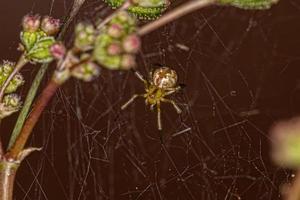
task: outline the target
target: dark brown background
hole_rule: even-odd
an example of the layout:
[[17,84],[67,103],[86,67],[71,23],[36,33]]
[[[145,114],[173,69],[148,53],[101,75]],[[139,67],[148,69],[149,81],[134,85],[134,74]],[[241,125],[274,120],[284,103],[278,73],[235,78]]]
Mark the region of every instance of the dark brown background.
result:
[[[145,108],[142,100],[138,100],[124,112],[120,112],[120,105],[136,92],[142,92],[142,85],[130,72],[110,72],[103,69],[99,79],[91,83],[83,83],[72,80],[59,91],[44,114],[35,130],[29,146],[44,146],[42,153],[36,153],[24,162],[17,176],[16,199],[61,199],[164,199],[169,200],[182,199],[280,199],[280,187],[291,179],[291,172],[275,167],[270,160],[270,140],[268,128],[277,120],[298,115],[300,108],[299,104],[300,70],[300,2],[296,0],[283,0],[269,11],[247,11],[226,7],[211,7],[189,15],[148,35],[143,38],[143,49],[139,56],[139,70],[144,74],[150,71],[156,63],[169,66],[177,70],[181,82],[188,86],[174,97],[184,111],[179,117],[170,105],[163,105],[164,146],[161,144],[156,126],[156,115]],[[16,50],[21,18],[29,12],[45,14],[51,13],[56,17],[63,18],[72,4],[72,0],[25,0],[0,0],[0,16],[1,58],[15,61],[19,54]],[[83,7],[77,20],[95,20],[111,11],[99,0],[89,0]],[[2,122],[1,135],[6,143],[17,114]],[[39,66],[28,66],[23,72],[28,83],[20,91],[24,96],[36,71]],[[260,110],[259,114],[249,116],[240,114],[255,109]],[[69,45],[73,26],[72,24],[66,41]],[[178,49],[178,44],[188,46],[188,50]],[[175,0],[174,6],[184,2]]]

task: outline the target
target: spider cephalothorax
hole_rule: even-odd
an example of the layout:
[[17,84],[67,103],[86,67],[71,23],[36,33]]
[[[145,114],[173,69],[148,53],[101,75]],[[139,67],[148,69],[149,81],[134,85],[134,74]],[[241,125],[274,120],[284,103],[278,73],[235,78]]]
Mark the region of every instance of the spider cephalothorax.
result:
[[173,100],[167,99],[165,97],[178,91],[181,87],[177,85],[177,72],[167,67],[162,67],[157,69],[152,73],[150,73],[150,77],[149,75],[150,80],[145,80],[141,74],[135,71],[135,75],[142,81],[144,82],[145,86],[145,93],[143,94],[137,94],[133,95],[131,99],[125,103],[122,107],[122,109],[124,109],[130,104],[138,97],[142,97],[146,99],[145,100],[146,105],[149,105],[151,110],[156,106],[157,110],[158,128],[160,130],[162,130],[161,118],[161,111],[160,106],[161,102],[171,103],[179,115],[182,111],[181,110]]

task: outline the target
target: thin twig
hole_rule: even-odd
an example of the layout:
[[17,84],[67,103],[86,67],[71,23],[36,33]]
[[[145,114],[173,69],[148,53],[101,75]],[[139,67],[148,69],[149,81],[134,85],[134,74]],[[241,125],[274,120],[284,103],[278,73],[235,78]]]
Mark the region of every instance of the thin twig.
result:
[[127,0],[127,1],[123,3],[123,4],[120,8],[115,11],[110,15],[107,17],[97,25],[97,29],[99,30],[110,21],[111,21],[112,18],[118,13],[122,11],[126,10],[132,5],[132,1],[131,0]]
[[68,16],[65,20],[64,24],[60,33],[58,37],[58,39],[62,39],[62,38],[65,34],[66,30],[68,29],[70,24],[73,20],[74,18],[77,14],[82,6],[85,2],[87,0],[74,0],[72,7]]
[[187,14],[202,8],[212,5],[216,3],[216,0],[192,0],[174,9],[168,13],[164,15],[160,18],[152,22],[145,25],[138,30],[138,34],[141,36],[145,35],[168,23],[177,19]]

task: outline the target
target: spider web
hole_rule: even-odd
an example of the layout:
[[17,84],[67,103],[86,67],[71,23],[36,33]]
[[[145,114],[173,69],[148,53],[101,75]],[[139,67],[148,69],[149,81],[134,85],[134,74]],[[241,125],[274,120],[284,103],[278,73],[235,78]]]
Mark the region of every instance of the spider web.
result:
[[[35,129],[30,146],[43,146],[43,151],[32,155],[23,164],[18,172],[15,199],[69,199],[150,199],[204,199],[280,199],[280,192],[284,183],[290,182],[294,173],[278,168],[271,163],[269,153],[271,140],[268,133],[269,126],[279,119],[298,115],[299,83],[300,45],[299,32],[300,4],[295,0],[286,0],[268,11],[244,11],[227,7],[211,7],[184,17],[148,35],[143,38],[143,48],[138,57],[138,70],[145,76],[158,64],[169,66],[177,71],[180,82],[186,85],[185,89],[172,96],[184,112],[178,116],[170,104],[162,104],[163,133],[157,131],[156,113],[149,110],[140,98],[124,111],[120,111],[120,106],[135,93],[143,93],[143,84],[130,72],[113,72],[103,69],[100,77],[92,83],[84,83],[74,80],[69,81],[56,95]],[[33,0],[22,3],[13,0],[3,3],[2,9],[13,7],[19,12],[1,13],[3,19],[7,13],[15,22],[6,33],[2,33],[3,49],[9,49],[2,53],[2,57],[14,59],[17,35],[16,28],[22,16],[30,11],[57,16],[65,16],[72,1],[49,1]],[[84,5],[76,21],[87,20],[95,22],[106,15],[111,11],[99,0],[89,0]],[[2,130],[9,132],[13,126],[14,116],[1,125]],[[28,68],[23,71],[28,80],[33,79],[36,69]],[[184,1],[175,0],[173,6],[178,5]],[[1,26],[8,23],[1,18]],[[159,140],[162,133],[163,143]]]

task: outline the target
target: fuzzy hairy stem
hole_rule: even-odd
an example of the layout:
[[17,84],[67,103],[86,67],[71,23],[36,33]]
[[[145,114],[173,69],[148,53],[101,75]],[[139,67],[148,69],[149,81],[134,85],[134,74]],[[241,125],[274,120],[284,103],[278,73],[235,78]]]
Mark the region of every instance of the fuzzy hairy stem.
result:
[[164,15],[158,19],[152,22],[145,25],[138,30],[138,33],[140,36],[145,35],[159,28],[164,25],[177,19],[185,15],[202,8],[215,4],[218,1],[214,0],[192,0],[174,9],[168,13]]
[[1,160],[0,163],[0,200],[12,200],[13,198],[13,191],[15,176],[20,163],[17,162],[12,162],[4,160]]

